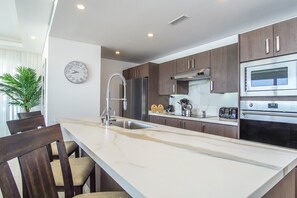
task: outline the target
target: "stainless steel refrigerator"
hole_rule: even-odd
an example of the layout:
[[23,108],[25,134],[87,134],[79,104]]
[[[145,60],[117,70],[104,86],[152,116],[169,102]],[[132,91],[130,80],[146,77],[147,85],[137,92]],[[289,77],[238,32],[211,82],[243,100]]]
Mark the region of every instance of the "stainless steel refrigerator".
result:
[[127,110],[123,112],[122,116],[129,118],[146,121],[148,121],[148,78],[139,78],[137,79],[132,79],[126,80],[127,86]]

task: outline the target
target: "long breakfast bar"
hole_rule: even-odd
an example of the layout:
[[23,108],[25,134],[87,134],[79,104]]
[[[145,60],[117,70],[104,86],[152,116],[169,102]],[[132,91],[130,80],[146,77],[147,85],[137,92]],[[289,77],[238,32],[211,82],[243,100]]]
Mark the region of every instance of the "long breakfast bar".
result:
[[[287,194],[295,195],[295,174],[294,170],[297,164],[297,152],[294,150],[240,140],[222,137],[150,123],[145,123],[153,126],[152,128],[138,129],[127,129],[111,125],[107,127],[101,124],[99,117],[93,118],[69,118],[59,120],[65,133],[72,137],[83,150],[120,185],[133,197],[249,197],[262,197],[279,182],[290,176],[290,183],[286,184],[285,190]],[[117,120],[128,120],[119,116]]]

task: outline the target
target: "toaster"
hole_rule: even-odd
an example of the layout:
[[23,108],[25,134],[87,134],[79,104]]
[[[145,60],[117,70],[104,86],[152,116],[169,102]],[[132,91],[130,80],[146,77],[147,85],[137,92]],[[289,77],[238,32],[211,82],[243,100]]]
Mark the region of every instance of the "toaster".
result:
[[237,119],[238,117],[238,108],[236,107],[221,107],[219,110],[219,116],[220,118],[229,119]]

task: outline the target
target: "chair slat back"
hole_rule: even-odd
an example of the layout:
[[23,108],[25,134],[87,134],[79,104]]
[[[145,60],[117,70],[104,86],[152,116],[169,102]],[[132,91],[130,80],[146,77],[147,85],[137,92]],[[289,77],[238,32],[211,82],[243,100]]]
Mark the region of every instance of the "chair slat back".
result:
[[10,169],[7,166],[7,161],[17,157],[19,160],[22,175],[30,197],[58,197],[55,183],[46,146],[53,142],[57,142],[57,146],[60,153],[59,157],[65,186],[65,197],[73,197],[74,194],[72,176],[68,159],[62,135],[61,129],[59,124],[51,126],[33,130],[22,133],[0,138],[0,165],[1,169],[0,180],[0,186],[2,191],[4,191],[4,197],[19,197],[19,192],[18,195],[14,196],[16,186],[13,180]]
[[17,114],[19,119],[23,119],[37,116],[42,115],[41,111],[35,111],[31,112],[22,112]]
[[[44,127],[46,126],[45,123],[44,116],[42,115],[38,115],[38,116],[17,120],[13,120],[7,121],[7,125],[9,130],[11,134],[15,134],[28,131],[29,130],[31,130]],[[50,157],[50,161],[52,161],[53,160],[52,151],[50,144],[47,147],[48,152]]]
[[46,125],[45,126],[44,116],[42,115],[37,115],[39,116],[34,116],[34,117],[17,120],[13,120],[7,121],[7,125],[9,130],[11,134],[15,134],[20,132],[24,132],[29,130],[36,129],[40,127],[45,127]]
[[7,162],[2,162],[4,163],[0,163],[0,187],[4,198],[8,197],[21,198],[15,181],[11,171]]

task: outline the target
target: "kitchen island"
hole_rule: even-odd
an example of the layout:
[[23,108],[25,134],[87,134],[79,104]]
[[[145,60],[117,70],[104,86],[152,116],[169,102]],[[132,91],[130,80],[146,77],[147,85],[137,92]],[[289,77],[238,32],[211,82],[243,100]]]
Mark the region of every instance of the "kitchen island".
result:
[[[294,150],[240,140],[222,137],[156,124],[148,123],[153,128],[137,129],[126,129],[115,126],[103,126],[98,118],[61,119],[60,123],[66,134],[70,135],[84,151],[120,185],[133,197],[249,197],[263,197],[271,189],[281,187],[276,192],[286,191],[287,197],[295,197],[295,168],[297,164],[297,152]],[[119,117],[118,120],[125,119]],[[281,185],[277,184],[281,181]]]

